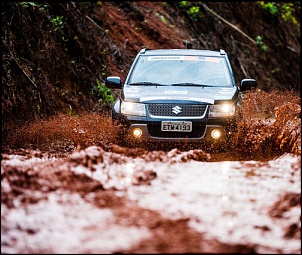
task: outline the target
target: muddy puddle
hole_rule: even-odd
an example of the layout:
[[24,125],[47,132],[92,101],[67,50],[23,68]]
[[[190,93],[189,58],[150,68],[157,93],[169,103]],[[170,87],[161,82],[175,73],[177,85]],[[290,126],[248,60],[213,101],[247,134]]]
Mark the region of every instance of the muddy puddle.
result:
[[234,137],[222,152],[207,148],[193,148],[173,145],[154,148],[144,145],[140,147],[123,147],[119,145],[109,114],[86,113],[73,116],[61,115],[42,121],[29,124],[5,134],[3,138],[1,161],[1,251],[8,254],[25,253],[47,254],[52,253],[248,253],[275,254],[301,254],[301,115],[300,98],[290,93],[267,93],[257,91],[245,95],[244,117]]

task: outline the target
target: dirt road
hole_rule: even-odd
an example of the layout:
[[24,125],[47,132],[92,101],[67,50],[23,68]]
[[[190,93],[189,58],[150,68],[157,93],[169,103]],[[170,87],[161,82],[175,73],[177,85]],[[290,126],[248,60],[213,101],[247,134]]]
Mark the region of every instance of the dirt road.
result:
[[59,117],[27,126],[13,132],[3,142],[13,148],[2,146],[1,161],[1,253],[12,254],[35,253],[40,254],[61,253],[242,253],[301,254],[301,121],[299,117],[300,105],[287,104],[278,109],[276,120],[247,118],[228,149],[223,153],[214,153],[201,149],[187,149],[171,148],[167,150],[121,147],[112,141],[114,132],[110,132],[110,119],[92,114],[76,117]]
[[36,150],[20,150],[13,153],[2,153],[1,172],[2,177],[1,186],[1,247],[2,253],[154,253],[220,252],[287,253],[301,253],[300,237],[301,219],[300,191],[301,161],[299,156],[287,154],[267,162],[253,161],[237,161],[209,162],[209,155],[199,149],[183,152],[175,149],[168,152],[154,151],[138,156],[128,156],[114,152],[107,152],[97,146],[93,146],[77,151],[64,158],[54,157]]

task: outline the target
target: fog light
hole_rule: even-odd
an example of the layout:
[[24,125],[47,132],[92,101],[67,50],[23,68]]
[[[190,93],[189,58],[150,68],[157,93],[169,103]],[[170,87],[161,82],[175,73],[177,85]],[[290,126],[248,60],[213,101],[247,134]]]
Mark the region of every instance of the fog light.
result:
[[214,129],[211,133],[212,138],[215,139],[219,139],[221,136],[221,131],[217,129]]
[[141,137],[142,135],[142,130],[139,128],[134,128],[132,132],[133,136],[137,138]]

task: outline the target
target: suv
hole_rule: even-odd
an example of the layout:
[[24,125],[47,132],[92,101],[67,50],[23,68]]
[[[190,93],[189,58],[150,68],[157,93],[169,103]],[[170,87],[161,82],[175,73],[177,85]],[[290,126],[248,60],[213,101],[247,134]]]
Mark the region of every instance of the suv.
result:
[[160,49],[156,50],[142,49],[135,58],[124,84],[118,76],[106,77],[105,86],[112,89],[122,89],[112,108],[112,121],[120,127],[119,134],[128,145],[144,142],[171,142],[191,144],[204,143],[211,145],[227,141],[232,132],[236,131],[236,123],[238,119],[243,96],[242,91],[250,90],[258,85],[254,79],[243,79],[238,87],[227,53],[223,50],[218,51],[187,49]]

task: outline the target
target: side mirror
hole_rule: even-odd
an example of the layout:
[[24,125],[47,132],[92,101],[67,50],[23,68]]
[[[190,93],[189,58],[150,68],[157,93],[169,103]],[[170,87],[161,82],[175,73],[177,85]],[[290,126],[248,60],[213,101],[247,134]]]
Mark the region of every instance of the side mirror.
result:
[[117,76],[110,76],[106,78],[105,83],[106,87],[114,89],[121,89],[122,87],[122,85],[121,78]]
[[252,88],[256,88],[257,87],[257,83],[255,79],[243,79],[241,82],[240,86],[240,90],[243,91],[252,90]]

